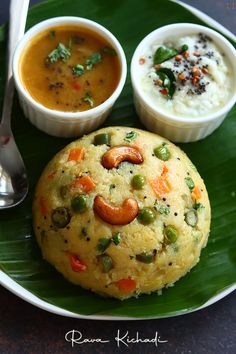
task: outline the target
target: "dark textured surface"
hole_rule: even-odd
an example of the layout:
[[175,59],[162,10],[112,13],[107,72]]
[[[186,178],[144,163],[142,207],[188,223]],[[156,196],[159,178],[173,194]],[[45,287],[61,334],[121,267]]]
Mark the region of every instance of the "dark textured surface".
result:
[[[231,354],[236,353],[236,293],[231,294],[217,303],[203,310],[180,317],[159,320],[114,322],[79,320],[60,317],[41,310],[23,301],[0,286],[0,354],[51,353],[135,353],[165,353],[170,354],[174,353],[213,354]],[[236,32],[236,0],[185,0],[183,1],[200,9],[220,22],[234,33]],[[119,329],[122,337],[129,330],[129,337],[133,338],[139,333],[140,338],[152,339],[157,331],[161,340],[167,340],[166,343],[155,345],[150,343],[142,344],[130,344],[128,349],[122,342],[119,349],[115,338]],[[84,338],[98,338],[111,341],[107,343],[96,343],[76,344],[73,349],[70,343],[65,341],[65,334],[73,329],[81,332]],[[8,0],[0,0],[0,24],[8,19]],[[41,1],[35,0],[31,4]]]

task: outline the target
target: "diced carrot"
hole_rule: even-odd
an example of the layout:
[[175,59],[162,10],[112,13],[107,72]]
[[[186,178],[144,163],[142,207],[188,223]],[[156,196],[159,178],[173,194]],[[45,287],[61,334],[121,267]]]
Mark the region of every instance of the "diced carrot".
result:
[[84,147],[80,148],[74,148],[70,150],[68,158],[68,161],[75,161],[79,162],[84,159],[84,155],[85,151]]
[[199,200],[201,197],[201,191],[199,187],[195,186],[192,191],[192,199],[195,200]]
[[168,169],[166,165],[164,163],[163,170],[161,176],[164,177],[165,177],[169,170]]
[[69,252],[69,257],[71,266],[73,271],[77,272],[81,272],[86,270],[87,268],[87,264],[86,266],[85,262],[80,259],[79,259],[77,255],[71,254]]
[[83,192],[87,193],[90,192],[95,189],[96,185],[92,178],[91,177],[86,175],[87,176],[81,176],[83,177],[76,178],[74,182],[72,182],[71,187],[74,188],[81,188]]
[[130,278],[125,278],[127,279],[121,279],[114,284],[119,288],[120,292],[121,291],[124,293],[129,293],[135,290],[136,286],[136,281]]
[[168,183],[165,177],[161,176],[159,176],[154,179],[150,181],[150,184],[156,194],[159,198],[163,197],[163,195],[164,195],[170,191],[170,188]]
[[40,197],[39,200],[39,205],[40,211],[42,215],[42,216],[46,216],[47,212],[47,209],[45,199],[44,197]]

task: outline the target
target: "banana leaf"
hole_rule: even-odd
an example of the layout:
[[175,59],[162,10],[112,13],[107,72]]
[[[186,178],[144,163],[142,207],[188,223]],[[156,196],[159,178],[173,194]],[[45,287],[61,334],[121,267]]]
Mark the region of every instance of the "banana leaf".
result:
[[[0,268],[23,287],[47,302],[81,315],[115,316],[142,318],[150,318],[171,316],[188,312],[198,308],[212,297],[236,283],[236,121],[236,107],[232,110],[221,127],[204,140],[194,143],[182,144],[181,148],[189,155],[204,179],[208,190],[212,209],[212,224],[208,246],[203,250],[200,261],[196,267],[172,287],[164,290],[161,296],[155,293],[123,301],[104,298],[69,283],[61,275],[42,259],[32,231],[32,219],[31,206],[35,185],[44,167],[57,151],[66,145],[71,140],[52,137],[41,132],[31,125],[22,112],[17,97],[15,97],[12,115],[14,135],[27,167],[30,183],[29,195],[21,205],[11,210],[0,211]],[[28,15],[27,28],[47,18],[68,15],[85,17],[98,22],[110,30],[119,40],[125,51],[129,68],[132,55],[137,45],[149,32],[163,25],[180,22],[204,23],[180,5],[166,0],[151,0],[147,1],[101,0],[49,0],[31,8]],[[142,127],[134,110],[129,73],[124,89],[105,125],[120,125]],[[0,98],[2,103],[4,85],[6,42],[6,26],[1,26],[0,31]]]

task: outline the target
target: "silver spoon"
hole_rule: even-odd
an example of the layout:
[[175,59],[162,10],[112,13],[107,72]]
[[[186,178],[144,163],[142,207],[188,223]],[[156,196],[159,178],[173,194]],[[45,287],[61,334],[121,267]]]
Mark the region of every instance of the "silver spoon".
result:
[[20,203],[26,197],[28,190],[28,183],[26,171],[23,161],[14,139],[11,128],[11,114],[14,89],[14,85],[12,73],[12,59],[14,50],[18,41],[20,40],[24,33],[27,14],[29,4],[29,0],[11,0],[10,9],[9,34],[8,43],[8,68],[2,114],[0,125],[0,209],[4,209],[13,207]]

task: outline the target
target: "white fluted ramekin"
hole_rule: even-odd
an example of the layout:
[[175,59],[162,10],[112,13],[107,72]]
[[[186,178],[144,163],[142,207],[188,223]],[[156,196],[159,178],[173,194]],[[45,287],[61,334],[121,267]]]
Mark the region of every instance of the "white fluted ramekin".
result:
[[[174,142],[193,142],[204,138],[212,133],[215,129],[219,127],[234,104],[236,100],[236,51],[229,41],[217,32],[207,27],[189,23],[179,23],[165,26],[153,31],[142,40],[134,52],[131,63],[131,80],[133,88],[134,104],[140,119],[147,129],[159,134]],[[217,111],[201,117],[184,117],[176,116],[166,111],[159,106],[157,107],[150,97],[143,94],[142,88],[140,84],[141,71],[140,58],[144,57],[151,46],[159,41],[162,42],[166,39],[176,34],[181,37],[187,35],[196,34],[200,32],[205,34],[213,39],[217,47],[226,53],[229,62],[232,68],[234,78],[233,82],[232,93],[229,99],[224,106]]]
[[[93,21],[84,18],[76,17],[55,17],[39,23],[26,32],[24,36],[17,46],[13,58],[13,74],[16,88],[18,92],[19,100],[25,115],[37,128],[51,135],[61,137],[78,137],[95,129],[103,123],[112,109],[114,104],[121,92],[125,83],[127,72],[127,66],[124,52],[120,44],[113,34],[104,27]],[[41,104],[33,99],[23,85],[20,78],[19,71],[19,60],[22,52],[34,36],[48,28],[50,28],[62,25],[75,25],[80,28],[87,29],[96,33],[105,39],[117,53],[120,64],[121,72],[119,81],[115,90],[108,99],[98,106],[82,112],[64,112],[50,109],[45,107]]]

